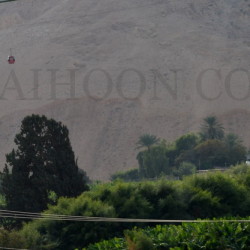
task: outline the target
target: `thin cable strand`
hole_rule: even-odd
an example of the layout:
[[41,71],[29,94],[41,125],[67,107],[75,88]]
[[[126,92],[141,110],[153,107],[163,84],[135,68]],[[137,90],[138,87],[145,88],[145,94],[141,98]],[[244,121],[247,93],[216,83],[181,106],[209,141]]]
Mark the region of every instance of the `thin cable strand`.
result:
[[151,219],[129,218],[121,218],[99,217],[80,216],[66,215],[51,214],[41,213],[32,213],[19,211],[1,210],[0,211],[0,217],[6,218],[23,219],[40,219],[44,220],[65,221],[88,222],[127,222],[132,223],[130,222],[139,223],[221,223],[228,222],[249,223],[250,221],[246,219],[240,220],[186,220],[171,220],[155,219]]

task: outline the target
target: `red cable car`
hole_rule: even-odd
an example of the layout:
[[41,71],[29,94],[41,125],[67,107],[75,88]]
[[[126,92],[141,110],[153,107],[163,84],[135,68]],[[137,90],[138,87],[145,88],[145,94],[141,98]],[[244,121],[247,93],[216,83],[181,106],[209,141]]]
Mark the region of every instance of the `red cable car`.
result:
[[14,56],[9,56],[8,59],[8,63],[10,64],[14,64],[15,63],[15,59]]
[[8,58],[8,63],[10,64],[14,64],[15,62],[15,58],[16,57],[12,56],[12,51],[10,48],[10,56]]

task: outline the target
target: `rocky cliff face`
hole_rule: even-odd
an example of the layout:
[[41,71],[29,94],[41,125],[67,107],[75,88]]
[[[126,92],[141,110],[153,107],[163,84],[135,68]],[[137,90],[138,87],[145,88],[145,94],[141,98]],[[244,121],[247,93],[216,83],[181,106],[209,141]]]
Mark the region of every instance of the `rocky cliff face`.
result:
[[[19,127],[21,119],[27,114],[36,113],[43,114],[61,121],[68,126],[73,147],[79,159],[79,165],[94,179],[108,179],[111,173],[136,166],[136,158],[135,142],[141,133],[151,133],[170,141],[186,132],[198,130],[202,118],[211,114],[217,115],[228,131],[237,133],[244,139],[246,146],[250,146],[249,140],[250,114],[250,75],[249,71],[250,53],[250,34],[249,30],[250,2],[235,0],[208,0],[200,2],[192,0],[129,0],[123,1],[103,0],[18,0],[14,2],[0,4],[0,116],[0,158],[3,166],[5,153],[9,152],[13,146],[13,138]],[[8,65],[6,62],[10,47],[16,57],[16,65]]]

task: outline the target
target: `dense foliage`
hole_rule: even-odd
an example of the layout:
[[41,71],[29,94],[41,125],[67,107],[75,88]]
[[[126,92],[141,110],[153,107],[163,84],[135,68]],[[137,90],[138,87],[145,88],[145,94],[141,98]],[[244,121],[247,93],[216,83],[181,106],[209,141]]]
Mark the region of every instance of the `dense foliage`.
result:
[[188,223],[184,223],[178,226],[174,225],[158,225],[154,228],[136,229],[129,231],[125,231],[125,238],[116,238],[91,245],[90,244],[85,250],[109,250],[111,249],[122,250],[126,249],[131,250],[166,250],[170,249],[174,250],[203,249],[211,250],[222,249],[249,249],[250,243],[250,223],[228,222],[223,222],[223,218],[221,222],[205,223],[207,222]]
[[139,176],[143,178],[154,178],[158,177],[162,174],[171,174],[171,169],[169,165],[169,160],[167,156],[167,149],[165,145],[161,144],[162,145],[152,147],[151,150],[148,150],[141,152],[137,155],[137,159],[139,164]]
[[68,129],[60,123],[52,119],[48,119],[44,116],[33,115],[25,117],[22,123],[20,133],[15,136],[15,143],[17,148],[12,150],[12,152],[6,155],[6,159],[7,163],[4,170],[2,178],[2,191],[6,200],[6,209],[21,211],[35,212],[44,210],[50,202],[49,195],[52,190],[58,196],[74,197],[80,194],[88,188],[83,174],[78,171],[78,168],[68,135],[69,135]]
[[218,121],[217,117],[213,116],[209,116],[205,118],[204,119],[201,127],[201,131],[200,133],[204,141],[205,140],[209,140],[218,139],[218,140],[223,139],[224,135],[224,128],[222,124]]
[[[129,218],[168,219],[185,219],[208,218],[227,216],[240,216],[244,217],[250,215],[250,199],[249,195],[250,187],[250,171],[246,165],[241,165],[225,173],[215,173],[196,175],[190,177],[186,177],[183,181],[168,181],[164,179],[152,182],[148,181],[132,183],[116,182],[94,185],[90,191],[85,192],[77,198],[60,198],[56,206],[52,206],[44,213],[55,214],[66,214],[73,215]],[[47,246],[53,246],[53,249],[72,249],[86,246],[87,244],[114,237],[121,237],[124,230],[137,226],[144,227],[148,224],[122,223],[52,221],[41,220],[26,224],[21,232],[24,237],[26,243],[25,247],[33,249],[46,249]]]
[[154,135],[146,134],[144,134],[140,136],[139,139],[136,144],[137,144],[137,148],[142,148],[146,147],[149,152],[151,148],[151,147],[156,144],[158,144],[159,140],[159,138],[158,138]]
[[189,133],[178,138],[172,143],[168,144],[163,140],[156,145],[151,145],[149,149],[138,152],[137,157],[139,168],[131,169],[127,171],[116,173],[111,176],[111,180],[120,179],[127,181],[136,181],[144,179],[153,179],[158,178],[161,176],[168,176],[171,178],[182,178],[183,176],[192,174],[199,170],[203,170],[217,168],[225,168],[245,161],[247,152],[240,139],[234,134],[226,134],[222,139],[212,139],[203,135],[203,138],[197,134]]
[[135,168],[136,169],[132,169],[125,171],[116,172],[115,174],[111,175],[111,180],[113,181],[117,179],[121,179],[125,181],[131,181],[131,180],[135,181],[139,181],[140,179],[139,170]]

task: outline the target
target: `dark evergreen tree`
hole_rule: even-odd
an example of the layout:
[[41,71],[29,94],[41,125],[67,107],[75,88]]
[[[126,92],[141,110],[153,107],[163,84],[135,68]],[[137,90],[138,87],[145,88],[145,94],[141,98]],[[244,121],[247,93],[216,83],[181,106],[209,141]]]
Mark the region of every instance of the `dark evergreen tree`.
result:
[[17,146],[12,152],[6,155],[6,164],[3,173],[2,188],[6,199],[7,209],[12,210],[38,212],[46,209],[49,202],[49,194],[52,190],[58,196],[73,197],[77,196],[87,189],[86,176],[84,172],[79,172],[76,160],[69,139],[69,133],[67,127],[52,119],[47,119],[45,116],[33,115],[27,117],[22,121],[21,130],[16,136],[14,141]]

